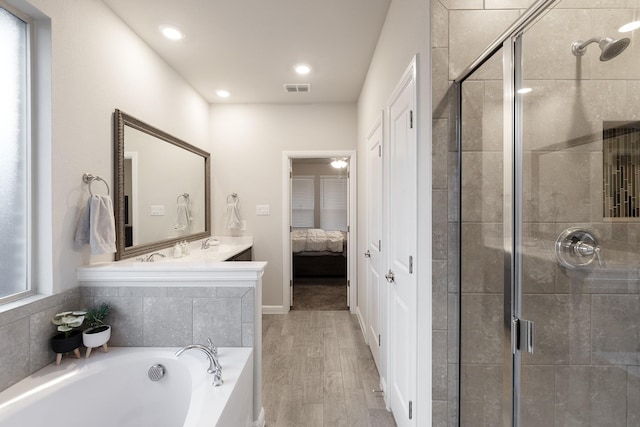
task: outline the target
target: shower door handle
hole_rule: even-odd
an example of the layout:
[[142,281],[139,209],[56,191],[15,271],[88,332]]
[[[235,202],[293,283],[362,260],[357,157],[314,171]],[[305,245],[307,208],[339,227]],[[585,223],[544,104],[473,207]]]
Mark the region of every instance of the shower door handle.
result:
[[364,254],[365,258],[370,258],[371,256],[371,254],[369,250],[367,250]]
[[514,354],[518,351],[534,354],[535,342],[535,324],[533,321],[521,319],[512,319],[511,338],[512,353]]

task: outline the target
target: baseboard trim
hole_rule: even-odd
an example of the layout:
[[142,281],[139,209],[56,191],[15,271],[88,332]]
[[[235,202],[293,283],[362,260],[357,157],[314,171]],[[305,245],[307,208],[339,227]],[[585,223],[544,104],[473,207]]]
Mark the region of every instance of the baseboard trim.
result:
[[263,305],[262,308],[262,314],[287,314],[289,311],[289,307],[281,306],[267,306]]

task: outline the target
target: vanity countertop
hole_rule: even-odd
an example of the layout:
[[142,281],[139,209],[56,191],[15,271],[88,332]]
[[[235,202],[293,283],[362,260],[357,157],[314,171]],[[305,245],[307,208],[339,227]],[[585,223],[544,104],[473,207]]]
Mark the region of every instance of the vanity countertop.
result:
[[166,258],[156,258],[154,262],[142,262],[135,258],[112,262],[101,262],[77,268],[77,277],[82,286],[102,286],[104,282],[136,282],[140,287],[146,283],[156,286],[169,282],[184,281],[192,282],[215,281],[228,281],[233,282],[254,280],[262,276],[266,262],[226,262],[224,261],[254,246],[252,236],[233,237],[229,236],[219,236],[217,244],[211,246],[207,249],[201,249],[201,241],[190,242],[190,255],[177,258],[171,257],[172,247],[162,251]]

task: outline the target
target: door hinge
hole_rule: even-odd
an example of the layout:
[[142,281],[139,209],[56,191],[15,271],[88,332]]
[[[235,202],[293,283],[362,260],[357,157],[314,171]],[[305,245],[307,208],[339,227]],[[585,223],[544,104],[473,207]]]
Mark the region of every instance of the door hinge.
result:
[[409,401],[409,418],[411,421],[412,417],[412,401]]
[[347,280],[347,287],[350,287],[350,280]]
[[347,227],[347,231],[349,234],[350,230],[350,225],[348,225]]
[[409,256],[409,274],[412,274],[413,272],[413,256]]
[[378,338],[378,345],[381,346],[381,336],[379,333]]
[[292,171],[290,171],[290,180],[292,177]]
[[378,145],[378,154],[380,158],[382,155],[382,149],[381,145]]
[[290,226],[290,232],[294,231],[293,230],[293,226]]
[[290,287],[293,287],[293,281],[291,278],[290,283]]
[[351,172],[347,171],[346,176],[349,180],[350,177],[350,173]]
[[380,253],[381,249],[381,240],[379,240],[378,245],[378,250]]
[[410,127],[412,130],[413,126],[413,110],[410,110]]

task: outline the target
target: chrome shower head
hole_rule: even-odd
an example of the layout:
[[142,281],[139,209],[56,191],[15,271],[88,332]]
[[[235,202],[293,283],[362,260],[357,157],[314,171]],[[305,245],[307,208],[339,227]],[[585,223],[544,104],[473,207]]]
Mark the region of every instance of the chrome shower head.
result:
[[584,41],[575,41],[571,46],[572,53],[576,56],[582,56],[585,54],[587,46],[592,43],[598,43],[601,50],[600,61],[607,61],[616,57],[626,49],[630,43],[630,38],[625,38],[616,40],[608,37],[595,37],[583,42]]

